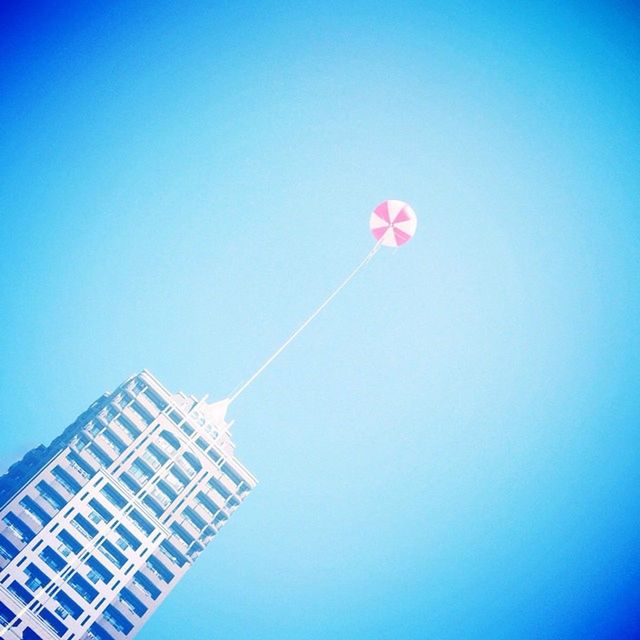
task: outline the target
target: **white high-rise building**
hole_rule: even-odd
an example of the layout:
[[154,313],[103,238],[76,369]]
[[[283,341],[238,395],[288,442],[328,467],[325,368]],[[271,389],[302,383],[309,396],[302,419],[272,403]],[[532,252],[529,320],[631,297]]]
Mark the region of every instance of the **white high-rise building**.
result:
[[124,640],[132,639],[257,482],[250,472],[236,459],[225,415],[228,401],[211,404],[183,394],[171,394],[146,370],[126,381],[112,393],[104,395],[48,446],[33,449],[0,479],[0,639]]

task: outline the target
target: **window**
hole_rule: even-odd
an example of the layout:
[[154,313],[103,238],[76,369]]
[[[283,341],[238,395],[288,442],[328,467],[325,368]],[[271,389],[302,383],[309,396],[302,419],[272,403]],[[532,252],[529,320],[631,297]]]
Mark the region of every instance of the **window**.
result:
[[166,430],[164,430],[160,433],[160,437],[157,443],[165,450],[171,452],[177,451],[180,447],[180,443],[178,439],[173,434]]
[[186,422],[184,422],[180,425],[180,429],[189,437],[194,433],[195,429],[190,425]]
[[76,515],[71,522],[71,525],[81,532],[87,538],[91,539],[97,535],[98,531],[85,517],[80,514],[76,514]]
[[38,616],[61,638],[67,631],[67,627],[54,616],[51,612],[44,608],[38,612]]
[[190,477],[185,470],[179,461],[173,464],[169,472],[178,479],[184,486],[189,485]]
[[118,455],[123,452],[126,448],[126,444],[119,438],[108,428],[102,433],[105,439]]
[[212,526],[208,525],[202,531],[199,538],[200,540],[204,541],[216,535],[216,531]]
[[107,583],[113,578],[113,574],[100,562],[93,556],[87,559],[86,564],[89,569],[88,578],[94,584],[101,580],[105,583]]
[[15,615],[7,606],[0,602],[0,626],[6,626],[11,623],[15,619]]
[[182,526],[177,523],[173,523],[170,528],[173,533],[178,536],[178,538],[184,542],[187,546],[194,542],[194,537],[189,534]]
[[90,421],[86,426],[87,432],[92,435],[95,436],[103,429],[103,427],[100,423],[92,421]]
[[122,509],[127,503],[126,499],[111,485],[107,484],[100,492],[113,504],[119,508]]
[[8,590],[16,596],[22,603],[27,604],[33,599],[32,594],[15,580],[9,585]]
[[219,493],[222,497],[226,499],[231,495],[231,491],[230,491],[218,480],[211,478],[208,483],[211,487]]
[[125,587],[121,591],[118,596],[120,601],[124,603],[133,613],[140,617],[144,616],[148,609],[129,589]]
[[53,569],[57,572],[61,571],[67,564],[65,560],[49,546],[46,546],[43,550],[39,555],[40,559],[42,559],[49,567]]
[[228,516],[222,512],[219,512],[216,516],[213,521],[213,524],[217,526],[220,525],[228,520]]
[[137,494],[141,490],[141,486],[128,472],[124,472],[120,474],[120,478],[125,485],[132,493]]
[[186,507],[183,511],[183,515],[196,529],[201,530],[206,526],[206,522],[194,509],[190,507]]
[[118,424],[128,433],[131,438],[135,440],[141,433],[139,429],[129,420],[124,416],[120,415],[117,420]]
[[165,493],[160,491],[156,486],[151,491],[150,497],[152,496],[157,503],[161,505],[161,512],[171,504],[171,500]]
[[113,516],[110,511],[106,508],[96,499],[92,498],[89,502],[90,505],[98,516],[98,519],[93,521],[98,522],[102,521],[109,522],[112,520]]
[[202,469],[202,465],[199,459],[195,455],[190,452],[185,452],[182,457],[181,461],[185,470],[189,477],[192,477]]
[[74,619],[78,619],[83,612],[82,607],[75,602],[72,598],[67,595],[64,591],[60,590],[54,597],[58,604],[55,612],[63,619],[70,615]]
[[220,462],[222,459],[220,455],[212,448],[211,450],[207,452],[208,457],[210,458],[216,463]]
[[126,556],[119,551],[114,544],[109,541],[110,540],[106,540],[101,544],[100,549],[104,555],[112,561],[118,568],[122,568],[127,560]]
[[98,622],[94,622],[90,628],[87,635],[92,640],[115,640],[112,635],[107,632]]
[[142,456],[146,461],[150,463],[152,467],[156,468],[166,463],[168,459],[168,457],[159,447],[152,443],[148,445],[148,446],[145,452],[151,455],[153,461],[150,461],[148,457],[145,455]]
[[69,585],[87,601],[92,602],[99,592],[94,588],[81,576],[76,572],[68,581]]
[[154,528],[152,524],[137,510],[133,509],[128,515],[132,522],[135,524],[137,528],[148,536],[153,532]]
[[140,419],[146,425],[150,425],[153,420],[153,416],[138,402],[134,401],[130,407],[133,411]]
[[111,407],[106,407],[100,411],[99,416],[108,423],[112,421],[118,413]]
[[169,504],[169,503],[177,498],[177,494],[171,486],[164,480],[160,480],[156,485],[156,489],[161,492],[162,496],[158,496],[156,491],[151,490],[153,494],[157,497],[163,502],[166,497],[167,501],[165,506]]
[[149,508],[157,516],[161,516],[164,510],[162,505],[155,499],[152,496],[148,495],[143,498],[143,504]]
[[106,467],[110,467],[113,463],[113,459],[103,451],[101,447],[94,441],[87,449],[97,460],[101,466]]
[[63,556],[68,557],[72,552],[78,554],[82,549],[82,544],[75,539],[67,530],[63,530],[57,535],[57,539],[62,543],[58,548],[58,550]]
[[205,494],[203,492],[199,492],[196,498],[199,504],[203,506],[210,514],[211,518],[219,511],[219,507]]
[[41,507],[29,496],[25,496],[19,503],[41,527],[42,526],[46,525],[51,519],[45,510]]
[[138,571],[134,576],[134,583],[145,593],[155,601],[161,592],[159,588],[150,581],[145,575]]
[[133,547],[134,550],[136,550],[140,547],[141,543],[124,525],[120,524],[115,529],[117,533],[121,535],[121,539],[125,541],[125,545],[120,547],[125,549],[129,546]]
[[34,564],[30,563],[24,571],[27,578],[25,584],[27,588],[33,592],[37,591],[40,587],[45,586],[50,582],[49,577]]
[[165,475],[165,480],[170,486],[177,494],[184,490],[184,489],[188,483],[188,479],[185,476],[175,464],[172,468],[170,473],[166,477]]
[[164,554],[180,567],[184,566],[186,562],[186,558],[179,552],[177,548],[168,541],[163,541],[160,546],[160,551]]
[[126,635],[132,630],[133,624],[117,609],[112,605],[108,605],[103,614],[105,619],[109,621],[118,631]]
[[144,393],[144,394],[151,402],[159,412],[164,411],[168,405],[166,401],[160,397],[161,396],[151,389],[147,388]]
[[86,433],[80,432],[71,442],[71,446],[75,447],[76,451],[82,451],[91,441],[90,437]]
[[3,519],[3,521],[14,533],[22,542],[28,543],[34,538],[35,534],[23,520],[10,511]]
[[119,393],[111,400],[116,406],[120,410],[124,409],[127,405],[129,401],[129,396],[125,393]]
[[72,494],[79,492],[82,486],[66,471],[58,465],[52,470],[52,474],[65,489]]
[[57,510],[62,509],[66,504],[66,500],[54,489],[45,481],[40,481],[36,487],[42,497]]
[[131,466],[129,471],[131,475],[136,478],[144,484],[153,474],[153,469],[146,463],[142,459],[138,458]]
[[168,583],[174,578],[174,574],[158,559],[154,556],[150,556],[146,564],[149,569],[154,573],[160,577],[164,582]]
[[237,486],[242,482],[242,478],[234,471],[228,463],[224,463],[221,468],[222,470],[233,483]]
[[11,560],[17,556],[19,549],[9,541],[4,535],[0,534],[0,556],[7,560]]
[[190,547],[187,552],[187,554],[190,558],[195,559],[204,548],[203,544],[199,542],[195,541]]
[[83,476],[88,479],[92,478],[96,472],[93,467],[89,464],[79,455],[76,452],[72,451],[67,455],[67,459],[72,466]]

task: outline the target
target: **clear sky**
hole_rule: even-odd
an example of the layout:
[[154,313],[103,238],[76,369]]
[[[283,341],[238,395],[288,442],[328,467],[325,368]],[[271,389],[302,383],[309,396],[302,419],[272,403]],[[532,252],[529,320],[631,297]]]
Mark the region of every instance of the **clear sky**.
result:
[[640,13],[632,2],[138,2],[69,2],[2,4],[0,46],[0,380],[2,395],[0,462],[3,468],[39,442],[48,442],[98,396],[145,367],[172,389],[221,399],[244,380],[373,245],[367,227],[369,210],[386,197],[410,201],[419,216],[418,235],[398,252],[383,252],[231,409],[239,456],[261,483],[140,634],[140,640],[188,638],[403,640],[630,638],[640,636],[640,75]]

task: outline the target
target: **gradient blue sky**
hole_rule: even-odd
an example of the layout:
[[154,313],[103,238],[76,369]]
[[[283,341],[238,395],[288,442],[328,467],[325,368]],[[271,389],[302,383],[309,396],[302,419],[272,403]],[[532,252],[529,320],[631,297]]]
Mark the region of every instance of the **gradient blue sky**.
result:
[[239,455],[262,482],[141,633],[140,640],[190,638],[402,640],[640,638],[640,76],[640,14],[631,2],[537,2],[161,3],[3,3],[0,31],[0,374],[3,432],[0,461],[4,468],[31,446],[50,440],[100,394],[145,367],[172,389],[223,398],[248,375],[349,271],[373,243],[367,229],[369,209],[389,196],[410,201],[421,219],[416,239],[396,254],[382,253],[231,410]]

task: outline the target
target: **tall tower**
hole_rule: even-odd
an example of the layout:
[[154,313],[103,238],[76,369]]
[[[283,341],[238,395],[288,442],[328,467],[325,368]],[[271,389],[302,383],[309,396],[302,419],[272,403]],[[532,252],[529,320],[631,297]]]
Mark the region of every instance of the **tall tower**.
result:
[[145,371],[127,380],[112,393],[103,395],[53,442],[30,451],[0,479],[0,639],[124,640],[132,639],[257,482],[250,472],[236,459],[225,416],[228,400],[211,404],[188,395],[170,393],[151,373]]

